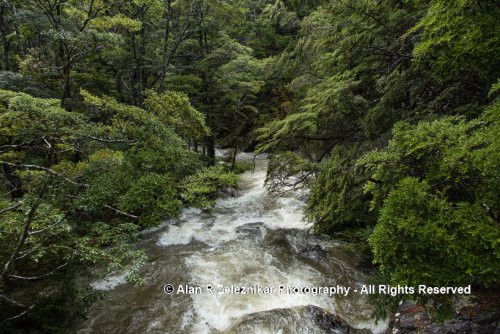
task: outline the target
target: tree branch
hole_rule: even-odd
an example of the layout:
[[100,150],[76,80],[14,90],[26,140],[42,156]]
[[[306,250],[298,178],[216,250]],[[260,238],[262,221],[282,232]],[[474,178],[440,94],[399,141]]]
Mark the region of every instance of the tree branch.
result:
[[33,235],[41,233],[50,229],[55,226],[59,225],[63,220],[62,219],[56,222],[57,223],[52,224],[49,226],[39,230],[31,231],[30,230],[29,235]]
[[46,298],[53,294],[56,291],[61,287],[63,283],[61,282],[59,285],[47,294],[46,294],[42,297],[41,297],[34,303],[27,308],[27,309],[20,313],[15,316],[8,318],[2,321],[2,323],[4,323],[8,321],[14,320],[21,317],[32,309],[39,303],[42,298]]
[[84,137],[97,141],[107,143],[132,143],[136,142],[135,140],[123,139],[112,139],[100,138],[88,135]]
[[14,210],[20,206],[21,206],[22,203],[18,203],[14,205],[3,209],[1,210],[0,211],[0,215],[4,213],[9,211]]
[[0,299],[1,299],[9,303],[19,307],[26,307],[25,305],[14,300],[2,294],[0,294]]
[[29,280],[37,280],[46,277],[50,276],[58,270],[68,265],[70,263],[68,262],[67,262],[63,264],[55,268],[55,269],[48,273],[43,275],[31,277],[20,276],[16,275],[9,275],[9,277],[16,278],[14,279]]
[[134,219],[138,219],[139,217],[128,213],[117,209],[109,205],[104,205],[104,207],[109,209],[115,212],[130,218]]
[[76,185],[80,185],[80,184],[74,181],[55,171],[49,168],[41,166],[36,165],[32,165],[16,164],[4,161],[0,161],[0,164],[2,164],[7,166],[25,170],[35,170],[44,171],[50,174],[61,178],[71,183]]
[[22,142],[24,143],[13,145],[4,145],[0,146],[0,152],[4,151],[5,150],[16,149],[25,146],[29,144],[31,144],[31,142]]
[[16,258],[17,258],[21,248],[25,243],[27,237],[28,237],[30,228],[36,212],[41,201],[37,200],[32,206],[29,212],[26,220],[24,224],[24,229],[14,250],[9,259],[5,265],[0,275],[0,279],[3,280],[9,275],[14,266]]

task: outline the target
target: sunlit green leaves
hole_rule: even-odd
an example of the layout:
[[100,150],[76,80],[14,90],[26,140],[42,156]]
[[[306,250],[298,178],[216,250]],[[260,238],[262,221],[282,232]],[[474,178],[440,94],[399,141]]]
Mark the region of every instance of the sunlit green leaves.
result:
[[191,138],[200,139],[204,136],[209,134],[209,130],[205,124],[205,116],[192,107],[188,97],[184,93],[171,91],[159,94],[151,90],[147,95],[145,102],[145,105],[147,109],[155,114],[163,124],[174,129],[174,131],[182,137],[187,139]]
[[450,71],[457,72],[466,64],[482,74],[492,75],[499,60],[497,51],[500,46],[500,39],[498,32],[500,28],[498,4],[494,1],[487,1],[479,2],[471,0],[451,1],[436,0],[432,2],[425,15],[411,31],[422,30],[421,40],[414,49],[413,54],[418,59],[424,59],[435,58],[442,74]]
[[184,202],[192,206],[204,209],[209,209],[212,207],[220,189],[224,187],[236,187],[238,179],[237,175],[231,172],[227,172],[221,165],[202,169],[194,175],[187,177],[181,185],[181,196]]

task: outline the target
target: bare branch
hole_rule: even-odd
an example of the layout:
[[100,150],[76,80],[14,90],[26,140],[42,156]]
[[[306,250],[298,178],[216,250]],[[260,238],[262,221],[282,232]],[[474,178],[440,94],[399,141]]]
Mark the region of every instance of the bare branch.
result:
[[100,138],[88,135],[84,137],[97,141],[108,143],[134,143],[135,141],[136,140],[122,139],[112,139]]
[[30,230],[29,235],[33,235],[41,233],[50,229],[55,226],[59,225],[63,220],[61,218],[60,220],[53,224],[52,224],[49,226],[39,230],[31,231]]
[[481,205],[485,210],[488,216],[494,220],[497,224],[499,221],[499,217],[497,213],[490,207],[484,203],[481,203]]
[[139,217],[128,213],[117,209],[109,205],[105,205],[104,207],[109,209],[115,212],[130,218],[134,219],[138,219]]
[[0,146],[0,152],[12,149],[16,149],[27,145],[32,143],[30,142],[24,142],[20,144],[6,145],[4,145]]
[[79,29],[80,32],[82,32],[90,21],[95,18],[96,18],[100,10],[102,10],[102,6],[101,8],[97,8],[93,14],[92,12],[95,0],[91,0],[90,5],[89,3],[89,8],[87,12],[87,16],[82,25]]
[[40,302],[42,298],[46,298],[53,294],[55,292],[61,287],[63,283],[61,282],[59,285],[47,294],[46,294],[42,297],[39,298],[36,302],[31,305],[25,310],[17,315],[6,319],[1,322],[3,323],[9,321],[14,320],[21,317],[31,310],[32,309]]
[[68,265],[70,263],[68,262],[67,262],[63,264],[55,268],[55,269],[48,273],[43,275],[31,277],[20,276],[16,275],[9,275],[9,277],[16,278],[14,279],[29,280],[36,280],[47,277],[53,274],[58,270]]
[[45,137],[43,137],[44,142],[47,144],[47,148],[52,149],[52,145],[49,143]]
[[37,200],[32,206],[29,212],[26,220],[24,224],[24,228],[22,232],[16,247],[4,267],[0,275],[0,279],[4,280],[10,273],[14,266],[16,259],[17,258],[21,248],[25,243],[27,237],[28,237],[31,224],[35,216],[36,211],[41,201]]
[[[370,18],[378,24],[382,26],[386,31],[391,32],[391,30],[382,20],[378,18],[374,15],[368,12],[366,12],[352,5],[345,4],[346,7]],[[340,2],[340,0],[336,0],[339,2]]]
[[14,205],[3,209],[1,210],[0,211],[0,215],[4,213],[9,211],[14,210],[20,206],[21,206],[22,203],[18,203]]
[[35,251],[40,248],[40,245],[37,246],[29,250],[19,252],[20,255],[15,259],[18,260],[19,260],[27,256]]
[[2,294],[0,294],[0,299],[1,299],[9,303],[19,307],[26,307],[25,305],[14,300]]
[[90,54],[101,51],[103,48],[104,50],[104,45],[98,45],[94,47],[94,48],[83,51],[72,56],[68,62],[67,65],[71,65],[74,64],[83,59]]
[[37,170],[44,171],[50,174],[61,178],[71,183],[77,185],[81,185],[76,182],[53,170],[49,168],[41,166],[36,165],[32,165],[16,164],[4,161],[0,161],[0,165],[1,164],[12,167],[25,170]]

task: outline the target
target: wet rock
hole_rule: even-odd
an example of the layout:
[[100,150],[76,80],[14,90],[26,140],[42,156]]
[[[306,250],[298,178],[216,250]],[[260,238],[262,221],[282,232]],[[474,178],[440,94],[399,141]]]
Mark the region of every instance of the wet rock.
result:
[[225,198],[230,197],[237,197],[238,195],[236,189],[232,187],[225,187],[221,189],[219,193],[220,195],[221,196]]
[[290,333],[299,334],[304,333],[333,334],[370,334],[370,330],[357,330],[351,327],[339,317],[317,306],[309,305],[307,306],[283,309],[277,309],[249,314],[225,333],[252,333],[259,332]]
[[265,242],[268,244],[275,246],[282,247],[289,249],[290,248],[290,244],[287,238],[287,230],[281,229],[274,229],[269,232],[266,236]]
[[242,234],[246,236],[251,237],[259,238],[263,236],[264,223],[262,222],[255,222],[253,223],[248,223],[237,227],[235,231],[236,231],[236,233]]
[[469,313],[462,309],[457,311],[453,319],[440,323],[434,319],[420,306],[406,300],[399,306],[394,319],[390,325],[393,334],[408,334],[412,333],[431,334],[453,334],[457,333],[478,334],[500,334],[500,314],[498,310],[482,310],[478,309],[478,305],[474,306],[475,312]]
[[349,333],[349,326],[337,315],[335,315],[319,307],[311,305],[305,306],[305,314],[311,317],[316,325],[323,330],[328,332],[339,333]]
[[315,261],[319,261],[325,258],[327,251],[323,249],[320,245],[316,244],[307,247],[300,251],[299,255],[304,258]]
[[302,192],[298,195],[298,199],[303,202],[305,203],[309,200],[310,196],[310,192],[308,191],[306,192]]

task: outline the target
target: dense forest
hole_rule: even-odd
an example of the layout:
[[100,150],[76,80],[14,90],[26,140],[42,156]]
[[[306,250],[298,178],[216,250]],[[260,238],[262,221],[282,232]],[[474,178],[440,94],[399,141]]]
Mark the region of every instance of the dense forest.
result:
[[[209,211],[221,188],[236,185],[241,167],[234,158],[242,150],[269,154],[267,189],[279,193],[310,188],[305,215],[316,232],[357,242],[378,267],[377,279],[387,284],[449,286],[470,284],[481,289],[498,288],[500,277],[500,4],[493,0],[384,0],[77,0],[4,0],[0,5],[0,153],[1,175],[0,220],[0,327],[11,333],[57,332],[79,317],[98,294],[87,285],[90,279],[132,267],[127,280],[140,285],[139,269],[146,259],[145,253],[134,246],[140,230],[159,224],[162,219],[176,217],[183,207],[194,206]],[[439,307],[448,305],[446,300],[414,295],[420,302]],[[224,161],[216,157],[215,146],[230,149]]]

